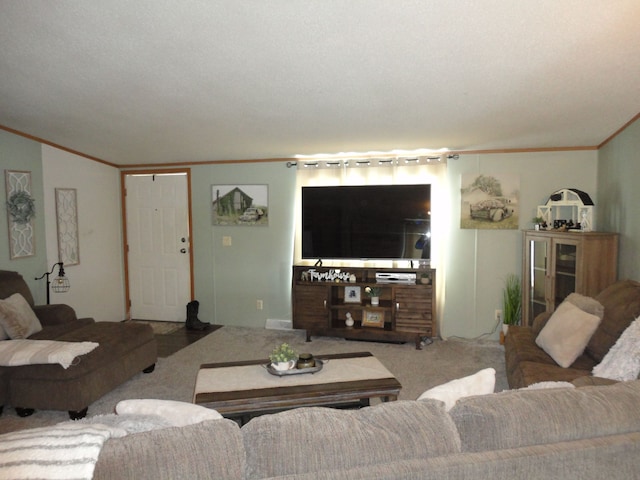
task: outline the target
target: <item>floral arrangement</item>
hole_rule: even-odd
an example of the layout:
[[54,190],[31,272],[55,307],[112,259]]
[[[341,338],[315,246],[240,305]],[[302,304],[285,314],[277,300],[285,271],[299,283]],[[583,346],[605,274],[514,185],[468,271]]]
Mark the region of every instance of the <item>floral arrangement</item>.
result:
[[269,356],[270,361],[273,363],[286,362],[297,359],[298,357],[297,353],[286,343],[283,344],[275,348]]
[[14,222],[18,224],[27,224],[35,214],[35,201],[26,191],[21,190],[13,193],[7,202],[7,208]]
[[379,287],[372,287],[368,286],[366,287],[365,288],[365,292],[371,297],[379,297],[381,292],[381,288]]

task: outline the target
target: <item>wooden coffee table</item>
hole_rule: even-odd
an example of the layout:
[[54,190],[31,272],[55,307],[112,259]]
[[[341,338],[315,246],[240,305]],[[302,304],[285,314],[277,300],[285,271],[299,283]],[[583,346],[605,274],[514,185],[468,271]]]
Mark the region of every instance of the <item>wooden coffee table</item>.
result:
[[383,401],[396,401],[401,387],[399,381],[369,351],[343,354],[317,355],[318,359],[326,360],[321,371],[311,374],[277,376],[270,374],[265,367],[269,360],[255,360],[234,362],[203,364],[199,370],[194,391],[193,402],[216,410],[224,416],[233,418],[238,417],[243,422],[257,415],[300,407],[315,406],[347,407],[369,405],[369,399],[379,398]]

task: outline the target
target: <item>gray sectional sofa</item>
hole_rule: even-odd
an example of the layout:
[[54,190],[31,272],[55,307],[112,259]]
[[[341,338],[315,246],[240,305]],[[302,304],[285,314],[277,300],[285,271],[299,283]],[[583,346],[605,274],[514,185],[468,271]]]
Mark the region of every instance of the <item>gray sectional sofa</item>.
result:
[[106,440],[97,462],[93,478],[100,480],[147,479],[365,479],[534,479],[638,479],[640,463],[640,380],[604,386],[516,390],[461,399],[448,413],[437,400],[392,402],[353,411],[318,408],[303,408],[255,418],[241,428],[230,419],[212,420],[184,427],[159,429]]

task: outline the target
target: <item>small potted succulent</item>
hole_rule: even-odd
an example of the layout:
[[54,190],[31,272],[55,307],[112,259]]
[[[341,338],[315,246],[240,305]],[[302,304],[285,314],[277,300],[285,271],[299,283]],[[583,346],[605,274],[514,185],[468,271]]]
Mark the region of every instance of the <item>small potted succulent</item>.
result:
[[291,346],[286,343],[284,343],[275,348],[269,356],[273,368],[279,371],[289,370],[295,367],[298,356]]
[[381,287],[373,287],[367,286],[366,288],[365,286],[365,291],[369,296],[371,299],[371,306],[375,306],[379,305],[379,299],[381,291]]
[[544,228],[546,225],[544,218],[540,216],[535,216],[532,220],[535,230],[539,230]]

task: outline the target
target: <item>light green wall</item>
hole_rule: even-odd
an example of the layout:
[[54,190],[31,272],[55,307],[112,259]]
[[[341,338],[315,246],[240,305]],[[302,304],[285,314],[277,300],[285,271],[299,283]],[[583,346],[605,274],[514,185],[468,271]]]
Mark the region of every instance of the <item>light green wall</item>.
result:
[[72,188],[76,190],[78,230],[79,264],[64,266],[71,285],[70,291],[63,293],[51,292],[51,302],[71,304],[79,317],[92,317],[97,321],[121,321],[126,318],[124,294],[123,250],[122,241],[120,189],[120,173],[117,168],[93,161],[47,145],[42,145],[43,187],[45,201],[47,252],[48,264],[52,265],[59,259],[55,195],[55,188]]
[[600,214],[601,224],[606,231],[615,231],[620,233],[620,251],[618,267],[618,278],[623,279],[631,278],[640,281],[640,120],[637,120],[609,143],[600,149],[599,154],[598,179],[598,190],[601,203]]
[[[577,151],[572,152],[542,152],[501,154],[461,155],[459,160],[448,161],[447,177],[449,182],[452,217],[447,245],[445,309],[439,315],[442,336],[472,338],[487,334],[497,339],[498,333],[494,310],[501,308],[502,290],[506,276],[511,273],[522,275],[522,229],[532,228],[531,219],[535,216],[537,206],[546,203],[550,194],[561,188],[577,188],[590,194],[597,206],[596,189],[597,151]],[[518,230],[467,230],[459,228],[461,175],[466,174],[495,174],[516,173],[520,178],[520,217]]]
[[34,218],[35,250],[35,255],[12,260],[10,256],[9,239],[7,228],[7,208],[0,208],[0,223],[3,231],[0,235],[0,269],[18,271],[24,278],[28,285],[37,304],[46,303],[46,291],[45,280],[36,281],[34,277],[38,277],[48,270],[46,256],[45,230],[43,194],[41,147],[40,143],[0,130],[0,166],[3,176],[0,198],[3,206],[5,205],[6,193],[4,170],[30,171],[32,194],[35,200],[36,213]]
[[[256,327],[264,327],[267,319],[291,319],[291,272],[293,256],[295,169],[286,167],[283,163],[251,163],[246,165],[224,164],[197,166],[192,167],[192,198],[195,298],[200,302],[200,320],[221,324]],[[213,184],[267,184],[269,191],[269,225],[265,227],[237,226],[212,226],[212,188]],[[222,245],[222,236],[230,236],[233,244],[227,248]],[[255,302],[259,299],[263,300],[263,310],[257,310]]]
[[[635,185],[640,172],[640,122],[636,122],[600,151],[465,155],[449,162],[447,176],[450,192],[451,223],[448,229],[446,271],[447,275],[445,309],[438,313],[443,335],[470,338],[489,333],[494,337],[494,309],[499,308],[503,281],[508,273],[521,274],[521,229],[529,228],[537,205],[544,203],[552,191],[568,187],[584,190],[591,195],[596,205],[596,221],[598,230],[621,232],[620,277],[640,279],[640,259],[637,252],[640,241],[640,192]],[[282,163],[251,163],[242,165],[234,164],[194,165],[192,171],[193,231],[195,296],[201,303],[200,319],[220,324],[263,327],[267,319],[291,319],[290,294],[294,227],[295,169],[289,169]],[[521,175],[521,214],[519,230],[488,231],[484,230],[462,230],[458,227],[460,210],[460,178],[463,173],[513,173]],[[0,268],[21,271],[40,303],[44,301],[44,285],[31,279],[47,270],[44,243],[44,231],[41,144],[0,130],[0,165],[2,169],[31,170],[36,208],[36,256],[13,261],[9,260],[7,232],[0,236]],[[269,188],[270,221],[268,227],[231,227],[213,226],[211,220],[211,187],[215,184],[267,184]],[[222,236],[232,237],[232,247],[222,247]],[[6,209],[0,209],[0,225],[6,225]],[[256,310],[256,299],[264,300],[264,310]]]

